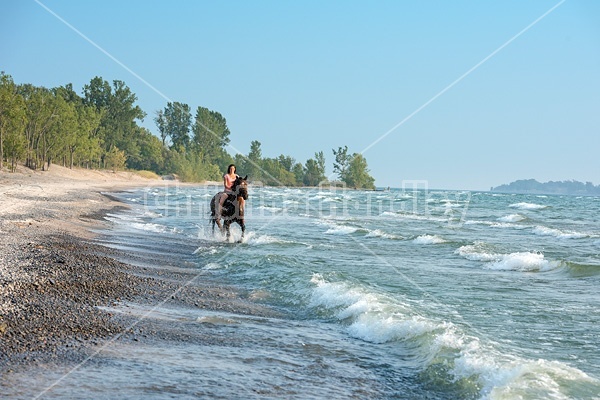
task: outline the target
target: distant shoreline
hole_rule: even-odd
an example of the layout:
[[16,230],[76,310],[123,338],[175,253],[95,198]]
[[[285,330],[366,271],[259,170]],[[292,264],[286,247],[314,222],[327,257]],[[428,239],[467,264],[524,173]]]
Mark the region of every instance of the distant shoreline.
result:
[[600,185],[596,186],[589,182],[584,183],[577,181],[552,181],[541,183],[534,179],[529,179],[525,180],[518,180],[511,183],[490,188],[490,192],[500,193],[523,194],[546,195],[560,195],[583,196],[600,196]]

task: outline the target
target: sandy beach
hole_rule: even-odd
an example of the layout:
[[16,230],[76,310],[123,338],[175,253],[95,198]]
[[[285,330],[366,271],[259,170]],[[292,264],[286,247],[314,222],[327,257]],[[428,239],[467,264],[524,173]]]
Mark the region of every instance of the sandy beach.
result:
[[72,170],[53,165],[48,173],[21,168],[15,173],[0,171],[0,387],[10,385],[10,373],[53,364],[63,365],[76,363],[86,358],[103,342],[117,338],[138,341],[152,336],[156,331],[138,324],[134,330],[130,320],[102,309],[126,301],[152,305],[165,301],[190,305],[194,307],[250,313],[263,313],[245,302],[230,288],[202,285],[192,271],[173,272],[169,276],[159,275],[154,269],[131,265],[117,260],[125,254],[93,243],[93,229],[106,227],[105,213],[127,206],[112,198],[109,193],[134,188],[180,183],[143,178],[131,172],[112,173],[104,171]]

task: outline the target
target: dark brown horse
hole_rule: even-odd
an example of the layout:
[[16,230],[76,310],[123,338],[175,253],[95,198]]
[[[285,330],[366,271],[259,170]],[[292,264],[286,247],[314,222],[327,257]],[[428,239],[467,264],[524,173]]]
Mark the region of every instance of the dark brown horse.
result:
[[[219,206],[219,199],[222,192],[218,193],[212,198],[210,203],[213,232],[216,223],[220,230],[226,232],[226,239],[229,240],[230,236],[230,226],[233,222],[237,222],[240,226],[242,231],[242,240],[245,232],[244,212],[245,210],[245,202],[248,197],[248,191],[247,176],[243,178],[237,177],[232,186],[232,193],[230,193],[221,208],[220,215],[217,215],[217,209]],[[223,225],[221,222],[221,218],[223,218]]]

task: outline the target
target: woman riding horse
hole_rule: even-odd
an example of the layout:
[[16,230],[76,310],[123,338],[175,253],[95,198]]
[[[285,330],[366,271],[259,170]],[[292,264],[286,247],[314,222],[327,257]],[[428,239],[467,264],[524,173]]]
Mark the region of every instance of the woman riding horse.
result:
[[[244,237],[245,229],[244,215],[245,201],[248,197],[248,193],[247,176],[243,178],[237,176],[233,182],[230,191],[217,193],[212,199],[210,204],[212,221],[213,233],[215,224],[218,226],[221,231],[226,230],[226,239],[229,240],[230,236],[230,226],[233,222],[237,222],[240,226],[242,231],[242,238]],[[223,217],[223,226],[221,223],[221,217]],[[224,201],[221,203],[221,198]]]

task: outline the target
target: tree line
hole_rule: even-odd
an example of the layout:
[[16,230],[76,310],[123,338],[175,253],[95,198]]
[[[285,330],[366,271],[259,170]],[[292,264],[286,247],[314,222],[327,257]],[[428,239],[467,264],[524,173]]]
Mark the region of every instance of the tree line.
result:
[[518,193],[556,194],[586,195],[595,196],[600,195],[600,185],[595,185],[591,182],[585,182],[585,183],[574,180],[566,181],[550,181],[542,183],[534,179],[526,179],[524,180],[518,180],[508,184],[504,184],[497,187],[492,187],[491,191],[499,192]]
[[[198,105],[193,115],[189,105],[178,102],[168,102],[164,108],[155,112],[154,119],[158,132],[158,137],[140,124],[147,115],[136,103],[137,97],[122,80],[114,80],[112,84],[97,76],[83,87],[81,95],[77,94],[71,84],[50,89],[29,84],[15,84],[11,76],[0,71],[0,170],[6,164],[13,172],[20,162],[29,168],[47,170],[54,163],[71,168],[148,170],[160,175],[175,174],[183,181],[221,180],[228,164],[235,163],[239,172],[248,175],[252,181],[274,186],[315,186],[327,181],[325,174],[326,160],[322,150],[304,163],[298,162],[291,156],[281,155],[275,158],[263,157],[260,141],[252,140],[249,153],[231,155],[225,150],[230,142],[226,119],[218,112]],[[333,167],[339,181],[350,187],[374,189],[374,180],[369,174],[366,159],[359,153],[350,154],[345,146],[332,150],[335,160]]]

